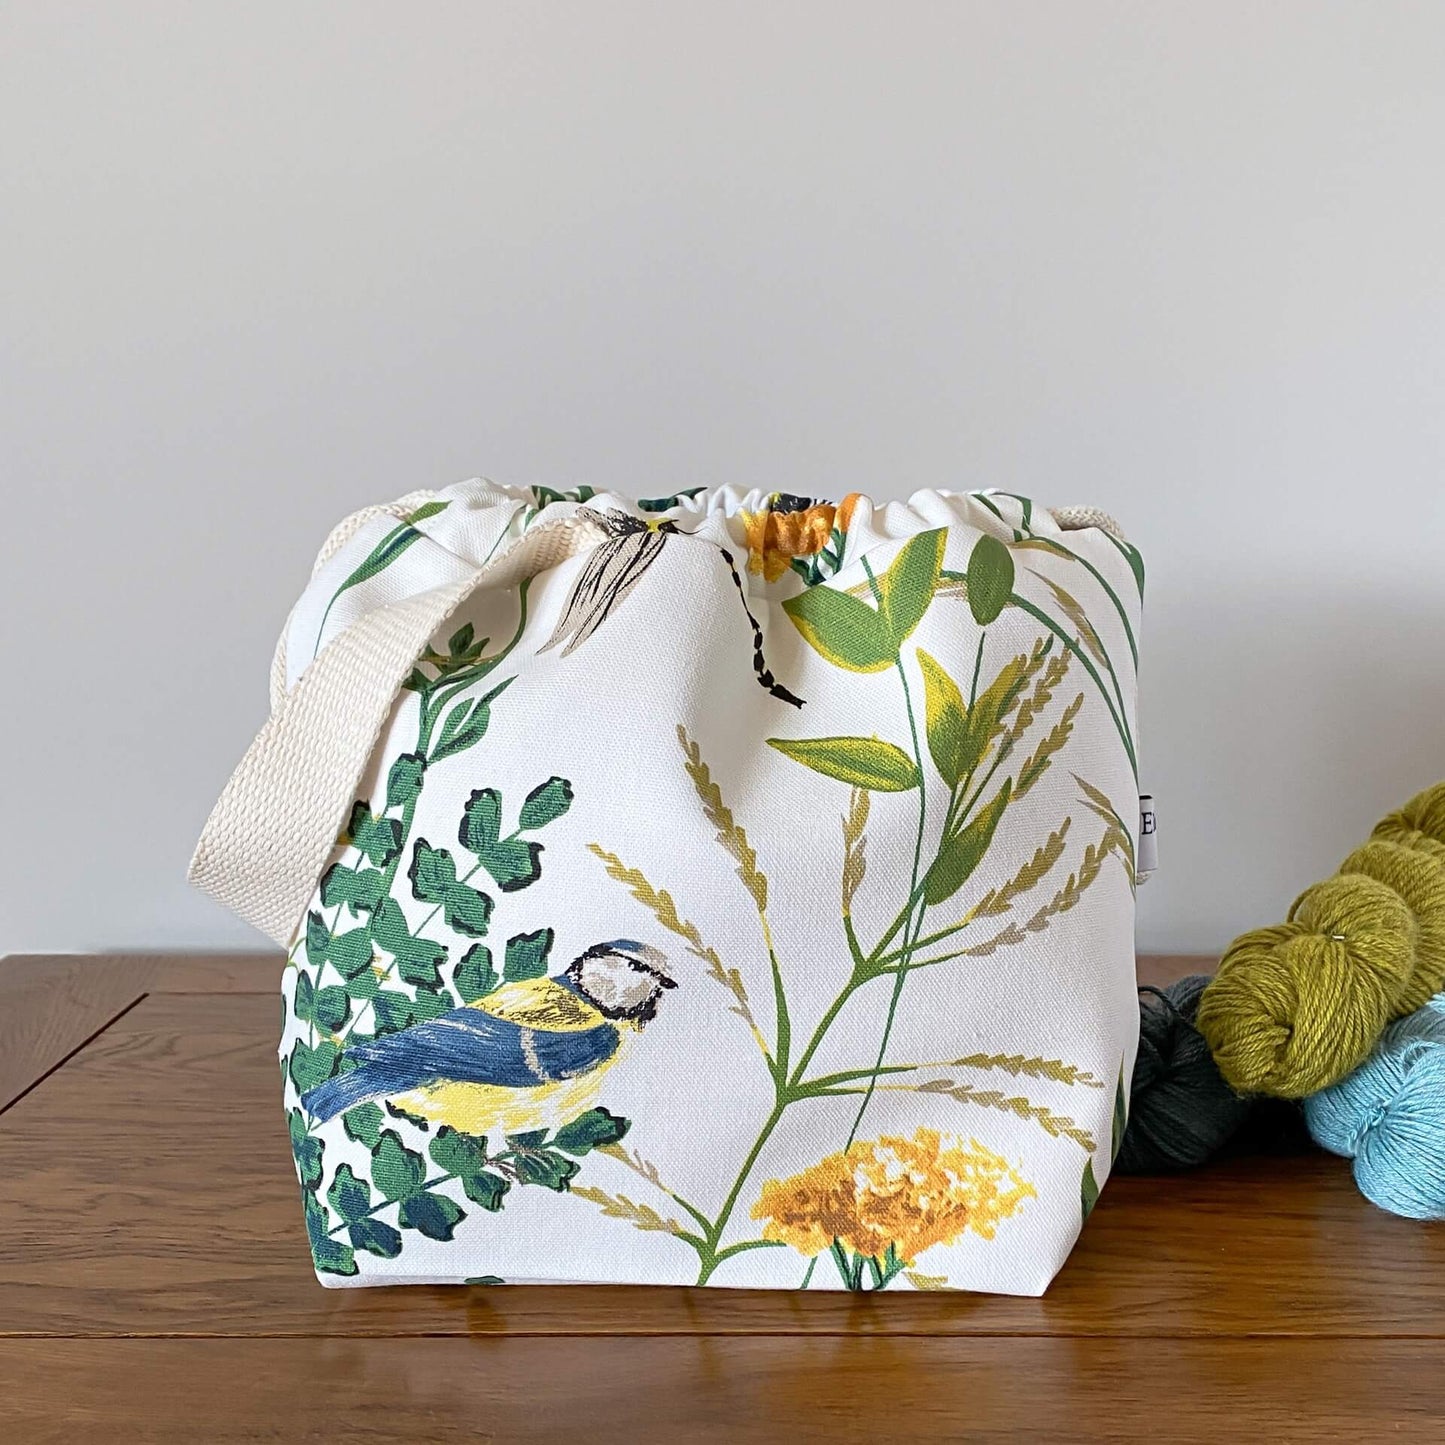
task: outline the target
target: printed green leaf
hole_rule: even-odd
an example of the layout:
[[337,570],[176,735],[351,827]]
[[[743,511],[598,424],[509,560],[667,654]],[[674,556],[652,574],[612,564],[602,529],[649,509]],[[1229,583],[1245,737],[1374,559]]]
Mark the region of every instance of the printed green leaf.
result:
[[556,489],[543,485],[533,485],[531,489],[536,500],[541,507],[561,502],[585,502],[592,499],[596,494],[595,488],[584,484],[572,489]]
[[385,898],[374,912],[371,927],[371,934],[376,943],[396,960],[398,971],[405,981],[418,985],[434,985],[439,982],[439,967],[447,958],[447,947],[426,938],[413,937],[408,929],[404,913],[393,898]]
[[448,642],[448,653],[454,658],[463,658],[471,647],[474,639],[474,626],[469,622],[458,629],[451,637]]
[[846,737],[830,737],[817,739],[767,739],[767,744],[786,756],[828,777],[855,787],[877,791],[905,791],[919,786],[920,779],[916,765],[901,748],[876,738]]
[[377,575],[392,563],[413,544],[421,538],[422,534],[412,529],[408,522],[403,522],[391,530],[341,584],[336,595]]
[[784,601],[783,608],[807,643],[831,664],[854,672],[867,673],[882,671],[897,662],[898,644],[880,612],[840,589],[818,585]]
[[317,989],[309,975],[301,974],[297,981],[294,1008],[295,1017],[302,1022],[313,1023],[324,1032],[333,1034],[343,1026],[350,1014],[351,1000],[344,986],[329,986]]
[[552,1142],[553,1147],[580,1158],[593,1149],[618,1143],[630,1129],[630,1121],[613,1114],[605,1108],[595,1107],[557,1130]]
[[386,876],[380,869],[370,868],[356,870],[337,863],[330,867],[321,879],[321,899],[324,906],[333,908],[344,904],[348,905],[352,914],[373,909],[386,891]]
[[329,1033],[338,1032],[348,1020],[351,1010],[351,999],[345,986],[327,986],[317,991],[315,1020],[319,1028]]
[[303,1094],[329,1079],[334,1071],[339,1052],[337,1044],[329,1040],[323,1040],[313,1047],[302,1041],[295,1043],[288,1065],[288,1072],[298,1092]]
[[403,841],[401,820],[374,816],[366,802],[356,801],[343,841],[352,843],[375,867],[384,868],[399,854]]
[[1117,1158],[1124,1139],[1128,1121],[1128,1106],[1125,1089],[1125,1082],[1122,1067],[1117,1082],[1112,1117],[1111,1159]]
[[463,1003],[469,1004],[490,993],[501,982],[493,964],[490,949],[484,944],[478,943],[468,949],[458,965],[452,981],[453,986]]
[[366,1216],[372,1207],[371,1191],[366,1182],[357,1177],[349,1164],[342,1163],[338,1168],[332,1183],[327,1192],[327,1201],[344,1222],[351,1223]]
[[500,794],[495,788],[473,790],[465,806],[458,836],[462,846],[476,854],[495,845],[500,836],[502,802]]
[[408,875],[412,883],[414,894],[419,900],[441,906],[447,925],[471,937],[479,937],[486,933],[492,908],[491,897],[457,880],[455,861],[446,850],[433,848],[425,839],[418,839],[414,849],[413,859]]
[[293,997],[293,1013],[296,1019],[304,1023],[314,1022],[315,1010],[315,987],[311,975],[298,972]]
[[900,646],[919,624],[933,598],[938,583],[947,529],[937,529],[910,537],[889,567],[877,580],[880,613],[891,641],[892,656],[896,658]]
[[971,553],[966,573],[967,599],[975,620],[981,627],[990,624],[1001,614],[1012,593],[1015,576],[1015,565],[1009,548],[997,538],[984,534],[979,537]]
[[397,757],[389,770],[387,784],[387,810],[403,807],[414,801],[422,789],[424,772],[427,766],[427,760],[419,754],[404,753]]
[[325,963],[331,939],[331,935],[321,914],[315,911],[310,911],[307,918],[305,944],[308,963],[318,969]]
[[381,1134],[377,1144],[372,1151],[372,1181],[386,1199],[394,1201],[404,1199],[416,1193],[421,1187],[425,1178],[425,1165],[422,1155],[407,1148],[394,1130],[386,1130]]
[[378,1035],[392,1033],[438,1016],[450,1008],[450,1002],[445,996],[426,990],[419,990],[414,997],[395,990],[380,989],[372,1000],[375,1031]]
[[297,980],[293,1010],[297,1020],[314,1024],[326,1033],[335,1032],[345,1023],[350,1013],[351,1001],[345,987],[333,985],[317,989],[310,975],[300,974]]
[[304,1195],[306,1226],[314,1265],[318,1271],[343,1276],[355,1276],[358,1272],[352,1248],[343,1241],[332,1238],[328,1233],[329,1217],[325,1209],[311,1192]]
[[[346,591],[378,574],[393,563],[412,545],[424,535],[411,526],[409,521],[403,521],[384,536],[357,568],[352,571],[340,585],[328,604],[318,629],[316,646],[312,653],[319,649],[329,615],[336,602]],[[444,503],[427,503],[412,514],[412,520],[435,514],[426,509],[432,507],[439,511],[448,504]]]
[[488,1158],[485,1139],[463,1134],[448,1126],[443,1126],[430,1146],[429,1153],[434,1163],[444,1171],[459,1178],[468,1197],[490,1212],[499,1211],[510,1185],[508,1180],[487,1170]]
[[450,505],[449,501],[434,500],[425,503],[410,513],[406,518],[407,522],[413,524],[438,514],[446,509]]
[[373,968],[368,968],[360,971],[353,977],[347,981],[346,988],[349,995],[352,999],[365,1002],[374,998],[382,982]]
[[657,513],[675,509],[685,500],[689,499],[706,490],[705,486],[695,486],[663,498],[639,499],[636,505],[640,511],[648,513]]
[[401,1253],[402,1237],[399,1231],[383,1221],[375,1218],[367,1218],[352,1223],[347,1231],[353,1249],[362,1249],[384,1258],[395,1258]]
[[504,1198],[511,1186],[508,1179],[489,1170],[461,1176],[462,1187],[468,1198],[490,1213],[502,1210]]
[[490,697],[473,701],[469,700],[458,704],[448,715],[432,755],[433,761],[440,761],[466,750],[484,737],[490,725]]
[[966,826],[944,842],[924,881],[924,897],[932,907],[945,901],[958,891],[976,869],[986,854],[1012,793],[1012,779],[1006,781],[994,799],[982,808]]
[[373,957],[372,933],[369,927],[361,927],[342,934],[332,935],[327,953],[328,959],[347,980],[368,969]]
[[448,1125],[443,1125],[430,1143],[428,1151],[433,1162],[446,1173],[461,1176],[479,1172],[489,1163],[485,1138],[465,1134]]
[[1082,1219],[1086,1221],[1094,1209],[1100,1195],[1100,1188],[1094,1175],[1092,1156],[1085,1162],[1081,1182],[1081,1209]]
[[501,840],[491,848],[478,853],[479,860],[502,892],[516,892],[535,882],[540,875],[540,857],[544,846],[539,842],[511,838]]
[[474,791],[466,804],[458,832],[459,842],[474,854],[502,892],[513,892],[529,886],[540,876],[540,861],[543,845],[539,842],[500,837],[501,797],[497,790],[488,788]]
[[981,752],[970,728],[968,710],[958,686],[930,654],[919,647],[917,655],[925,686],[925,721],[927,742],[935,767],[950,788],[954,788],[976,767]]
[[477,698],[466,698],[454,705],[445,717],[433,754],[438,759],[447,756],[453,751],[462,751],[462,747],[451,746],[464,732],[469,740],[462,746],[469,746],[484,736],[490,721],[490,706]]
[[388,1099],[384,1104],[385,1112],[395,1118],[403,1120],[413,1125],[423,1133],[430,1132],[431,1122],[424,1117],[407,1110]]
[[574,1160],[547,1150],[525,1150],[513,1156],[512,1163],[520,1183],[536,1185],[558,1192],[565,1192],[581,1166]]
[[448,889],[443,906],[445,919],[448,925],[458,932],[473,938],[484,936],[487,932],[493,904],[490,896],[464,883],[457,883]]
[[573,802],[573,791],[571,782],[559,776],[554,776],[528,794],[520,810],[519,827],[524,830],[534,830],[544,826],[565,814]]
[[466,1217],[464,1212],[450,1197],[434,1192],[423,1192],[408,1198],[402,1203],[398,1218],[403,1228],[415,1229],[427,1237],[439,1241],[451,1241],[457,1224]]
[[369,1149],[374,1148],[379,1141],[384,1115],[376,1103],[367,1101],[353,1106],[344,1112],[342,1119],[344,1131],[348,1137],[363,1144]]
[[413,858],[408,874],[416,899],[439,906],[444,903],[448,889],[456,884],[457,878],[454,860],[446,850],[433,848],[425,838],[419,838],[414,846]]
[[1133,574],[1141,601],[1145,592],[1145,568],[1142,554],[1133,545],[1122,541],[1106,531],[1105,534],[1126,559]]
[[411,1003],[412,1022],[424,1022],[448,1012],[453,1006],[453,1001],[447,994],[426,988],[419,988]]
[[303,1189],[314,1190],[319,1185],[323,1172],[324,1144],[322,1140],[308,1133],[304,1116],[301,1110],[295,1108],[288,1110],[288,1130],[299,1179]]
[[969,713],[969,737],[967,749],[973,760],[972,767],[986,755],[991,743],[1000,730],[1002,721],[1011,713],[1029,677],[1029,657],[1019,654],[1002,667],[992,683],[979,695]]
[[411,1011],[411,999],[409,995],[393,990],[382,989],[378,991],[372,999],[374,1030],[377,1035],[390,1034],[410,1026],[414,1021]]
[[554,941],[554,929],[546,928],[535,932],[515,935],[508,939],[505,947],[504,976],[507,982],[525,981],[546,975],[549,955]]

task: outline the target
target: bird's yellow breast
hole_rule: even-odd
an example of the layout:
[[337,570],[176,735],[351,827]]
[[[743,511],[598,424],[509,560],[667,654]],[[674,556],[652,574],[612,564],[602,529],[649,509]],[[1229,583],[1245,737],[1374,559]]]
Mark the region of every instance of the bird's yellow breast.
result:
[[616,1063],[616,1055],[597,1068],[576,1078],[521,1088],[508,1088],[495,1085],[442,1081],[397,1097],[396,1103],[407,1111],[467,1134],[519,1133],[540,1129],[557,1129],[595,1105],[603,1076]]
[[608,1022],[604,1016],[572,990],[547,977],[533,980],[503,984],[470,1006],[493,1016],[525,1027],[553,1032],[581,1032]]

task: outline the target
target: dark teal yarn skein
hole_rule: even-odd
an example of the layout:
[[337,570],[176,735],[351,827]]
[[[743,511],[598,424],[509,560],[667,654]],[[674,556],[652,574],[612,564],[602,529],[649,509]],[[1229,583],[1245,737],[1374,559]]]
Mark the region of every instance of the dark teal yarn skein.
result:
[[1209,975],[1191,975],[1160,989],[1140,988],[1140,1041],[1132,1081],[1128,1123],[1115,1168],[1123,1174],[1160,1174],[1195,1168],[1219,1154],[1245,1126],[1253,1110],[1253,1102],[1238,1095],[1227,1085],[1194,1022],[1203,990],[1211,980]]

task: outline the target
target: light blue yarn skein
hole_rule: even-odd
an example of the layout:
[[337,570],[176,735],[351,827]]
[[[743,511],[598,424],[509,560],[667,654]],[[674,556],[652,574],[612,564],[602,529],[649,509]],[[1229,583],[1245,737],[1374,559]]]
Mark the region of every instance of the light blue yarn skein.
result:
[[1303,1101],[1309,1133],[1321,1147],[1354,1160],[1353,1174],[1363,1195],[1390,1213],[1418,1219],[1445,1219],[1445,997],[1444,993],[1387,1028],[1371,1056],[1343,1081]]

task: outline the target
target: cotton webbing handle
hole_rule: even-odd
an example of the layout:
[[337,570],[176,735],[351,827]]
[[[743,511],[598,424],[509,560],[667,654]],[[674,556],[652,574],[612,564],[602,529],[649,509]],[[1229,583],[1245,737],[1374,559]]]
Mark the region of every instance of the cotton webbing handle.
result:
[[288,947],[344,822],[359,782],[402,685],[429,641],[468,596],[482,588],[513,586],[593,546],[606,534],[582,509],[534,528],[489,564],[456,581],[369,612],[328,644],[291,688],[276,699],[271,715],[228,781],[203,830],[188,870],[188,879],[283,947]]

